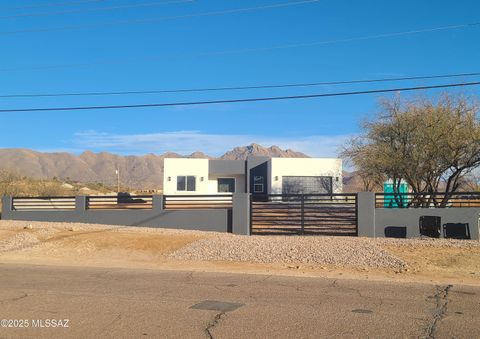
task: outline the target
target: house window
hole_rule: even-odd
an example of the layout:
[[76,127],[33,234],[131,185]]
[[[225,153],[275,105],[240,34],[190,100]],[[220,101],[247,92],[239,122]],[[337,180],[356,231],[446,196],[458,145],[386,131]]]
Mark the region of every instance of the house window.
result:
[[195,176],[177,176],[177,191],[195,191],[196,189],[196,180]]
[[218,178],[217,183],[218,181],[218,185],[217,192],[226,193],[231,193],[235,192],[235,179],[233,178]]
[[328,176],[283,176],[282,181],[282,194],[332,194],[333,190],[332,177]]
[[254,176],[254,193],[263,193],[264,191],[264,177],[262,176]]

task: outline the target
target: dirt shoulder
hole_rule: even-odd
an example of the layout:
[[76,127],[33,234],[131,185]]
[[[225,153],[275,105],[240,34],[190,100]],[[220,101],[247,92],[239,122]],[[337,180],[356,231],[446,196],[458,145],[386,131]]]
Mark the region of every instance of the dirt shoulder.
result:
[[40,222],[0,221],[0,263],[22,263],[48,265],[114,267],[229,272],[343,278],[461,284],[480,285],[480,241],[378,239],[345,237],[255,236],[250,237],[206,232],[80,224]]

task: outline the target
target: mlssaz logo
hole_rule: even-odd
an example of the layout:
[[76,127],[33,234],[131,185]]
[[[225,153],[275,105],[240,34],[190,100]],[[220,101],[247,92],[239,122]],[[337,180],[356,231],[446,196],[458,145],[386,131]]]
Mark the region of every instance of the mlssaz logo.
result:
[[68,328],[69,326],[69,319],[35,319],[37,320],[32,320],[32,327],[45,328],[60,328],[58,327]]

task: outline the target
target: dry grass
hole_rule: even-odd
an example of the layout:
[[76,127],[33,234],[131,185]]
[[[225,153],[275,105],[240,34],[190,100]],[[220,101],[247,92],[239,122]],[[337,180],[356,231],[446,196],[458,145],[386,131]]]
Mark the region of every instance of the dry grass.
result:
[[154,255],[162,255],[167,254],[180,248],[191,242],[199,239],[199,235],[177,234],[156,234],[140,233],[133,231],[125,231],[99,230],[97,231],[74,232],[70,231],[57,232],[54,236],[45,239],[45,243],[54,243],[60,247],[67,248],[86,246],[93,247],[96,251],[113,250],[122,250],[136,252],[142,252]]
[[462,247],[429,246],[422,247],[390,245],[383,245],[385,249],[396,256],[404,259],[412,268],[418,272],[427,272],[436,273],[440,275],[463,276],[478,276],[480,273],[480,247],[467,248]]

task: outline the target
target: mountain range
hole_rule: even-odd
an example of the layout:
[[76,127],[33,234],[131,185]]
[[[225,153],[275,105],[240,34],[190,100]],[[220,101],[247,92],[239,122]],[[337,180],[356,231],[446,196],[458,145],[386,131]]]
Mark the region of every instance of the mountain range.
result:
[[55,177],[62,180],[88,183],[99,182],[109,185],[115,185],[117,179],[115,171],[118,167],[120,174],[120,179],[123,186],[138,189],[161,189],[163,182],[163,163],[165,158],[201,158],[235,160],[242,160],[251,155],[278,157],[308,157],[307,155],[289,149],[283,150],[276,146],[266,147],[256,144],[252,144],[248,146],[236,147],[219,157],[212,157],[198,151],[186,156],[171,152],[164,153],[160,155],[150,154],[139,156],[123,156],[105,152],[95,153],[88,151],[78,155],[65,152],[51,153],[39,152],[27,149],[0,149],[0,169],[16,174],[29,177],[43,179]]

